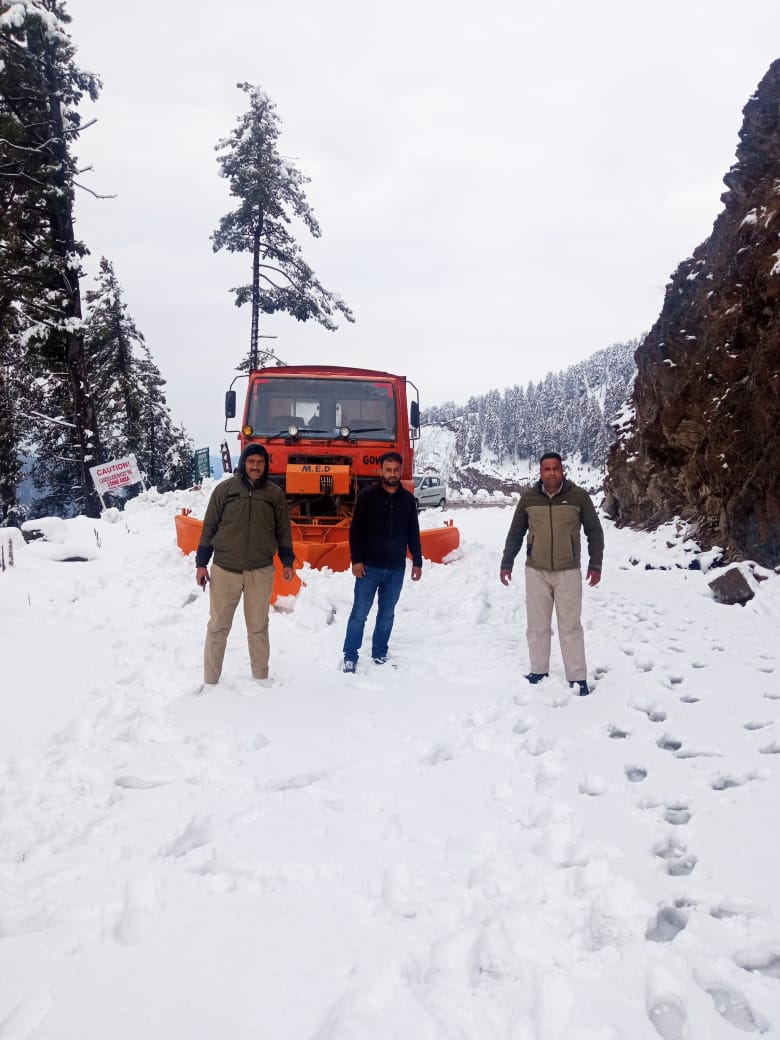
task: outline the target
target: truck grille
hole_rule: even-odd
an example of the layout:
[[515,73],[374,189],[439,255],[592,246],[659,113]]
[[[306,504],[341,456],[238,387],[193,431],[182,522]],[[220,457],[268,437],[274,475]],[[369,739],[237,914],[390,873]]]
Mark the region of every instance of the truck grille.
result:
[[287,461],[291,464],[296,465],[322,465],[351,466],[354,460],[351,456],[345,456],[314,454],[290,454]]

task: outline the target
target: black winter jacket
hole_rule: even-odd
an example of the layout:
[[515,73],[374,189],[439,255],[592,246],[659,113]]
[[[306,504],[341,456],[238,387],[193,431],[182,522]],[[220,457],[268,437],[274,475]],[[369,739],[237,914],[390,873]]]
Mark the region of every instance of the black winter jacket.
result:
[[414,567],[422,567],[422,558],[417,506],[414,495],[400,485],[394,493],[388,493],[380,483],[364,489],[357,498],[350,528],[349,537],[352,564],[361,563],[367,566],[396,570],[404,569],[408,547]]

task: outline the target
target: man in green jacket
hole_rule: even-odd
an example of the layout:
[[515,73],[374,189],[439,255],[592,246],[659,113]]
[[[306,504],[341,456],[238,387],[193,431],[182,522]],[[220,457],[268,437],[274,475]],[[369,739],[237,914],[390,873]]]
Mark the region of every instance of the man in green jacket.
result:
[[580,553],[580,526],[585,531],[589,554],[586,579],[591,587],[600,582],[604,542],[603,531],[591,499],[587,492],[564,477],[562,459],[558,453],[546,453],[540,460],[540,480],[521,494],[505,544],[500,571],[500,581],[506,586],[511,582],[513,562],[526,538],[526,569],[525,573],[527,632],[530,666],[526,679],[534,684],[547,677],[549,670],[552,610],[554,605],[566,679],[570,686],[577,686],[579,695],[589,694],[583,630],[581,622],[582,584]]
[[[215,686],[220,678],[226,645],[235,611],[242,594],[252,676],[262,685],[270,685],[268,674],[270,648],[268,634],[269,610],[274,577],[273,555],[278,552],[283,568],[283,580],[292,581],[294,560],[289,512],[284,494],[278,485],[267,481],[268,455],[263,445],[251,444],[244,449],[233,476],[217,484],[209,500],[196,557],[196,581],[203,589],[210,580],[210,614],[204,651],[204,687]],[[214,559],[210,576],[207,566],[213,552]]]

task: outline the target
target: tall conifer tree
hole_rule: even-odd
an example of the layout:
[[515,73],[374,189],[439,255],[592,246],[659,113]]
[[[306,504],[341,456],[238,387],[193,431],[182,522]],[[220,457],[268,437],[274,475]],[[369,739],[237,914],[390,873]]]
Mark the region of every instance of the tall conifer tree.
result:
[[[76,452],[77,476],[76,505],[95,517],[101,506],[87,469],[102,459],[97,420],[84,351],[79,281],[85,246],[75,238],[73,216],[76,164],[73,148],[82,127],[78,105],[85,94],[96,100],[100,85],[98,79],[75,65],[75,49],[66,29],[70,21],[63,0],[25,0],[24,4],[0,0],[0,118],[4,132],[0,146],[0,207],[6,231],[0,239],[0,322],[3,310],[13,310],[16,341],[28,373],[39,375],[51,392],[46,409],[56,408],[66,416],[47,414],[41,421],[68,425],[70,446]],[[13,220],[13,234],[7,233],[9,219]]]
[[355,321],[351,311],[339,296],[323,287],[302,255],[300,247],[288,228],[294,217],[302,222],[313,237],[319,238],[322,233],[304,192],[309,179],[292,161],[279,155],[277,144],[280,133],[280,121],[274,104],[264,90],[242,82],[238,87],[249,97],[249,109],[239,118],[233,132],[216,145],[221,173],[229,182],[231,195],[239,201],[237,207],[221,219],[212,239],[214,251],[247,252],[252,253],[252,276],[249,283],[232,289],[237,307],[251,302],[250,350],[246,364],[253,369],[263,360],[259,346],[259,314],[285,312],[300,321],[313,320],[332,331],[337,327],[334,318],[340,312],[347,321]]
[[111,457],[122,457],[133,452],[150,483],[164,491],[192,484],[193,450],[191,439],[173,424],[164,393],[165,382],[141,333],[127,310],[122,289],[109,260],[101,258],[96,288],[86,292],[85,344],[96,393],[101,402],[100,429],[102,443]]

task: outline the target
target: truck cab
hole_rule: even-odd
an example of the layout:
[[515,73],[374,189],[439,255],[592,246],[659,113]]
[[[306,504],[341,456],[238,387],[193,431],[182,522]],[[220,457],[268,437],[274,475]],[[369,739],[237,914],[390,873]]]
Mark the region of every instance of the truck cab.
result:
[[[284,366],[250,371],[239,436],[242,450],[250,443],[263,443],[269,454],[269,477],[286,492],[293,522],[325,524],[349,520],[357,493],[379,476],[379,457],[392,449],[403,456],[402,479],[412,489],[413,442],[419,435],[419,406],[416,388],[404,377],[385,372],[333,366]],[[231,389],[226,398],[226,419],[235,417],[235,391]],[[414,391],[414,399],[408,401],[408,384]]]
[[[278,557],[272,597],[296,595],[302,584],[298,571],[305,566],[346,572],[351,565],[348,532],[356,498],[362,488],[379,479],[379,459],[387,451],[397,451],[403,458],[402,483],[413,492],[413,449],[420,427],[418,390],[406,377],[380,371],[333,366],[284,366],[253,370],[235,380],[225,398],[226,432],[237,432],[242,451],[249,444],[263,444],[269,455],[269,478],[284,490],[290,511],[296,572],[292,583],[284,582]],[[441,563],[459,547],[459,533],[450,519],[438,528],[420,531],[424,558]],[[177,541],[183,552],[195,551],[203,525],[186,510],[176,519]],[[248,380],[240,428],[229,430],[229,423],[237,418],[237,394],[234,386],[238,379]],[[226,468],[230,469],[230,452],[227,442],[222,448]]]

